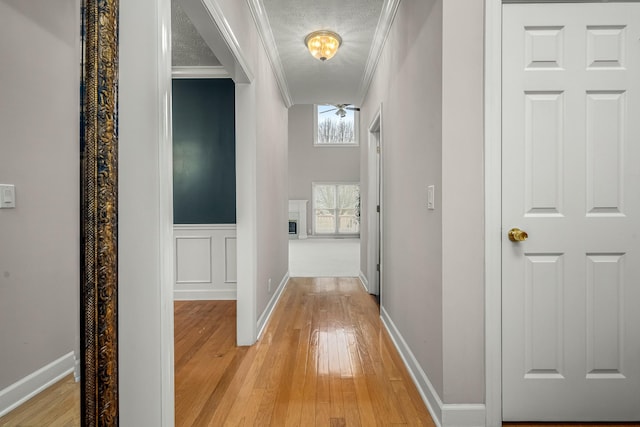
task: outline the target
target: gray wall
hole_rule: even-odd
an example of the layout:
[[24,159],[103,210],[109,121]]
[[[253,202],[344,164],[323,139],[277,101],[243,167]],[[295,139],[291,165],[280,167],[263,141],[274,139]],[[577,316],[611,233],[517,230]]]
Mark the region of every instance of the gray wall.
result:
[[77,350],[79,337],[79,46],[79,0],[62,0],[55,2],[26,2],[18,0],[2,0],[0,4],[0,127],[0,184],[15,184],[17,208],[0,210],[0,390],[69,352]]
[[[307,214],[308,233],[312,235],[312,182],[330,182],[334,181],[355,182],[360,182],[360,147],[313,147],[313,116],[314,110],[313,105],[295,105],[289,109],[289,162],[288,166],[289,176],[289,199],[298,199],[309,200]],[[363,130],[361,125],[361,135]]]
[[[483,5],[475,0],[402,1],[362,109],[361,124],[366,129],[382,103],[384,260],[381,303],[395,324],[444,403],[484,403],[484,370],[483,165],[482,98]],[[368,150],[365,133],[361,137],[361,182],[366,182]],[[435,210],[426,210],[426,187],[436,185]],[[361,235],[362,244],[367,245],[369,235]],[[369,217],[364,211],[362,220],[365,224]],[[367,265],[363,260],[362,271],[367,273]]]

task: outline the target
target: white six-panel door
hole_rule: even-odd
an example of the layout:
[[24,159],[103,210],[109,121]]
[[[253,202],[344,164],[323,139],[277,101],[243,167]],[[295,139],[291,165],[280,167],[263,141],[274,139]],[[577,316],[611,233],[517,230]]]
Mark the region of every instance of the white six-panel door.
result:
[[[640,420],[640,3],[576,3],[572,4],[504,4],[503,11],[502,179],[503,269],[503,420],[577,421]],[[508,240],[507,231],[516,226],[528,233],[528,239],[518,243]]]

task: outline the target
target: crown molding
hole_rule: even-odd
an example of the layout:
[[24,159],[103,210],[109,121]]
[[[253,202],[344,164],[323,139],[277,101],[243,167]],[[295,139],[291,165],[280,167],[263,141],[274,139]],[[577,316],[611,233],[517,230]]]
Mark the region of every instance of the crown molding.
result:
[[291,107],[293,104],[289,91],[286,76],[280,58],[269,22],[262,0],[247,0],[250,10],[269,60],[284,102],[287,108]]
[[173,66],[171,76],[174,79],[203,79],[232,78],[223,66]]
[[358,93],[359,105],[363,103],[372,80],[383,48],[386,42],[398,8],[401,0],[385,0],[379,21],[378,22],[369,54]]

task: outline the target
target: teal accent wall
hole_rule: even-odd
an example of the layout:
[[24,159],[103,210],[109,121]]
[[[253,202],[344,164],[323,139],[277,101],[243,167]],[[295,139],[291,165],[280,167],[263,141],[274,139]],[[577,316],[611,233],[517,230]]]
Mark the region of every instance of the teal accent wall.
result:
[[234,84],[231,79],[174,79],[173,84],[173,189],[174,224],[234,224],[236,220],[235,140],[235,95]]

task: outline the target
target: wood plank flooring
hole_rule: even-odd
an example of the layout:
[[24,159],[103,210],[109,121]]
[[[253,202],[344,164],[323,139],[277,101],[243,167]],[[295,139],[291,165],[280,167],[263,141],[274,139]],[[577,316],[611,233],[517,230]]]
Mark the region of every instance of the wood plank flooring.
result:
[[72,374],[70,374],[62,380],[42,392],[6,415],[0,418],[0,426],[5,427],[75,427],[80,425],[80,388],[79,383],[76,383]]
[[176,392],[176,426],[383,426],[434,426],[433,422],[380,321],[377,307],[373,299],[365,292],[356,278],[292,278],[289,283],[260,341],[253,347],[235,347],[235,304],[231,302],[175,302],[176,364],[175,376]]
[[[235,347],[235,301],[192,301],[175,303],[175,358],[176,426],[320,426],[339,427],[362,426],[430,426],[434,425],[403,364],[380,322],[376,302],[363,291],[357,279],[327,279],[295,278],[290,281],[261,340],[253,347]],[[74,427],[80,425],[79,385],[69,376],[0,419],[0,427]],[[594,424],[572,423],[504,423],[504,427],[627,427],[640,425],[636,423],[604,423]]]

